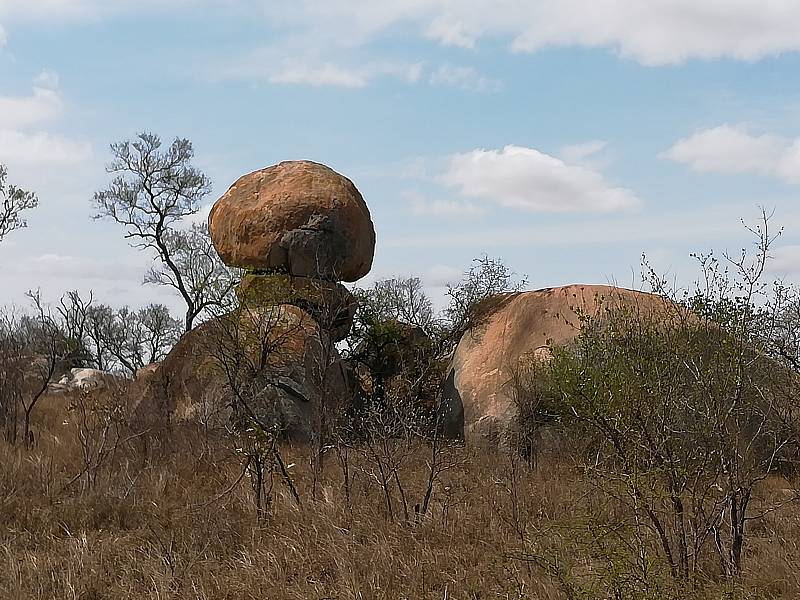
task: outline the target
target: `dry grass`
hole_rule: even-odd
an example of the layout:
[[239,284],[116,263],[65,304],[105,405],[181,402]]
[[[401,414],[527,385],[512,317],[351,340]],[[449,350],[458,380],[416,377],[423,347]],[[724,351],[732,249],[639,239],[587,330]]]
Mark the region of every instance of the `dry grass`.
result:
[[[308,448],[297,445],[282,448],[303,501],[298,507],[280,481],[276,479],[269,519],[257,522],[247,479],[215,501],[240,476],[243,463],[223,438],[185,427],[149,439],[146,449],[139,439],[126,443],[102,465],[93,488],[78,480],[66,486],[82,468],[78,428],[66,410],[67,398],[45,398],[36,419],[37,445],[31,451],[0,445],[0,599],[114,599],[131,598],[242,599],[368,598],[459,599],[482,598],[568,598],[550,559],[572,564],[572,577],[589,582],[584,598],[603,597],[598,555],[573,541],[589,513],[603,516],[608,509],[572,471],[551,458],[532,471],[497,453],[456,447],[448,449],[446,459],[452,466],[437,481],[431,510],[424,519],[414,519],[413,505],[421,501],[427,482],[427,447],[414,447],[399,475],[411,508],[411,519],[388,520],[379,483],[371,476],[371,463],[357,452],[352,453],[350,500],[348,504],[336,457],[329,457],[316,501],[312,500]],[[721,583],[711,582],[695,591],[679,589],[672,597],[725,598],[800,598],[800,579],[796,567],[800,558],[800,509],[788,507],[755,523],[744,582],[730,596]],[[786,480],[772,479],[762,492],[777,497],[788,492]]]

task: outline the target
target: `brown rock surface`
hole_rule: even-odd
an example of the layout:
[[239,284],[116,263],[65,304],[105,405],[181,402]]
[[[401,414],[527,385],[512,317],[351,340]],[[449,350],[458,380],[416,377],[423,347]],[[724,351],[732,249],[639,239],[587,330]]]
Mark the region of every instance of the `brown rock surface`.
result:
[[279,303],[297,306],[312,316],[327,334],[335,341],[342,341],[351,330],[357,307],[357,300],[346,287],[339,283],[315,279],[276,274],[268,275],[245,275],[235,291],[242,304],[250,307],[273,305]]
[[[338,355],[324,356],[321,333],[314,319],[296,306],[283,305],[263,308],[266,319],[252,311],[238,315],[239,333],[246,340],[253,332],[251,326],[265,330],[268,338],[274,345],[267,361],[270,379],[274,382],[263,390],[256,401],[277,415],[285,435],[295,438],[306,438],[310,429],[314,405],[326,393],[345,400],[347,393],[347,375]],[[190,421],[212,426],[224,425],[231,417],[231,399],[226,377],[215,355],[232,342],[227,337],[221,343],[218,336],[229,334],[234,320],[213,319],[185,334],[169,354],[157,367],[138,376],[134,386],[137,396],[133,400],[137,405],[135,414],[141,423]]]
[[326,279],[334,281],[356,281],[368,273],[372,265],[375,243],[375,233],[369,211],[360,193],[350,180],[323,165],[308,161],[288,161],[243,176],[216,202],[209,216],[209,228],[213,243],[224,262],[231,266],[268,270],[274,269],[294,276]]
[[664,300],[659,296],[625,289],[599,285],[572,285],[507,295],[493,299],[481,324],[463,336],[454,353],[451,369],[445,384],[444,407],[448,414],[448,431],[452,434],[463,433],[466,438],[476,440],[501,434],[513,421],[516,411],[507,385],[521,358],[531,356],[546,360],[548,343],[567,344],[576,337],[580,329],[580,323],[575,308],[595,315],[601,306],[605,307],[625,305],[648,311],[665,310]]

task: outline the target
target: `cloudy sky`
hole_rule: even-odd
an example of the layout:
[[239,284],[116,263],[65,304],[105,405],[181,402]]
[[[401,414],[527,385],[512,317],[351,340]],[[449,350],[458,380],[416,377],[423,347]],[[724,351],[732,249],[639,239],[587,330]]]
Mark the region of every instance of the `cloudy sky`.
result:
[[144,131],[193,140],[199,165],[214,181],[210,204],[240,175],[282,160],[305,158],[326,163],[354,180],[370,206],[379,238],[374,268],[368,279],[418,273],[435,295],[480,253],[501,257],[535,287],[581,282],[639,286],[640,256],[645,252],[657,268],[689,283],[695,274],[688,256],[692,250],[735,249],[748,242],[739,219],[755,220],[759,204],[776,211],[772,224],[786,228],[775,251],[774,274],[800,280],[800,2],[794,0],[394,0],[0,0],[0,163],[8,164],[10,181],[38,192],[42,206],[29,216],[30,228],[13,233],[0,246],[0,303],[22,303],[25,290],[39,286],[50,299],[69,289],[93,290],[99,299],[117,305],[169,300],[164,291],[141,285],[148,258],[127,247],[116,224],[92,220],[91,195],[107,181],[108,144]]

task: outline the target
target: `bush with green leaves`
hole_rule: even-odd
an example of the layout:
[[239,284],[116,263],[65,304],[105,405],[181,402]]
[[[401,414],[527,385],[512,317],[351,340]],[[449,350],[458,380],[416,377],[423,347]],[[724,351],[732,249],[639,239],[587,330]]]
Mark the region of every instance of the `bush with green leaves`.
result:
[[576,463],[601,492],[620,504],[620,525],[635,526],[637,534],[628,540],[644,553],[655,550],[674,578],[687,580],[712,572],[731,578],[741,573],[750,523],[776,507],[763,504],[758,492],[761,481],[793,461],[798,435],[797,406],[798,373],[773,357],[768,341],[776,336],[772,330],[784,305],[762,281],[771,241],[766,220],[752,231],[757,235],[757,254],[717,261],[711,256],[701,257],[705,281],[692,293],[674,293],[653,276],[654,300],[639,306],[608,302],[597,314],[581,314],[582,330],[569,347],[551,347],[552,358],[544,363],[530,363],[518,383],[519,429],[525,450],[534,449],[542,431],[556,429],[575,450]]

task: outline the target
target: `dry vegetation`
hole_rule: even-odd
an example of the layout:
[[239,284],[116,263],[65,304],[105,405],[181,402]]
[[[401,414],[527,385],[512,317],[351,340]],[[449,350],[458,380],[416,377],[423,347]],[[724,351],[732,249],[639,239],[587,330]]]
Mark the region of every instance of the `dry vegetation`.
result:
[[[762,282],[771,242],[767,213],[756,228],[756,257],[698,256],[705,285],[681,296],[651,274],[650,285],[681,318],[653,321],[633,311],[581,315],[582,331],[568,347],[550,347],[549,361],[518,365],[512,381],[518,417],[494,446],[442,439],[441,389],[450,356],[463,333],[477,333],[499,295],[523,287],[500,261],[482,257],[447,294],[451,304],[437,317],[419,279],[385,280],[359,292],[354,328],[341,348],[315,328],[288,331],[285,316],[296,309],[278,285],[253,308],[247,294],[233,311],[231,289],[238,275],[222,265],[202,228],[180,233],[169,226],[196,212],[208,180],[191,165],[191,144],[178,139],[163,156],[157,136],[142,134],[137,142],[115,145],[114,182],[94,197],[100,214],[125,225],[140,247],[157,250],[163,269],[151,272],[148,280],[176,288],[187,305],[184,330],[217,313],[209,351],[221,376],[220,408],[231,409],[232,418],[218,424],[169,423],[134,407],[136,382],[108,382],[87,390],[53,383],[72,365],[130,372],[165,357],[179,327],[162,306],[115,310],[69,293],[53,311],[34,292],[32,313],[0,315],[0,599],[306,599],[562,599],[566,600],[759,599],[800,597],[800,492],[800,424],[796,412],[800,366],[800,289]],[[303,364],[310,388],[307,444],[284,441],[291,433],[272,391],[285,388],[283,364]],[[0,167],[0,237],[25,225],[18,213],[36,205],[35,196],[4,185],[5,171]],[[184,348],[172,356],[198,387],[207,381]],[[334,303],[316,307],[316,319],[327,328],[348,308]],[[160,186],[145,185],[155,152]],[[358,385],[348,384],[343,363],[357,375]],[[314,352],[299,357],[315,334]]]
[[[122,414],[103,405],[95,413],[80,407],[96,406],[100,397],[48,396],[43,400],[34,425],[38,434],[35,448],[0,446],[0,514],[2,518],[0,597],[5,598],[420,598],[793,598],[800,595],[800,576],[794,568],[800,558],[800,509],[786,505],[758,521],[749,542],[745,572],[739,581],[698,581],[696,589],[673,583],[654,560],[647,585],[635,594],[616,595],[631,575],[622,524],[601,534],[590,522],[620,523],[614,504],[596,492],[558,451],[541,457],[534,470],[507,454],[449,445],[439,455],[444,467],[438,475],[428,514],[419,518],[413,507],[423,499],[429,475],[430,447],[420,442],[402,443],[399,476],[409,509],[409,519],[400,508],[390,521],[373,461],[355,448],[348,450],[349,491],[345,487],[341,461],[327,460],[316,498],[312,497],[308,447],[286,445],[282,449],[301,499],[299,506],[279,478],[275,476],[267,517],[258,520],[240,456],[222,438],[188,427],[130,439],[126,426],[114,424]],[[793,483],[775,476],[762,483],[757,494],[776,500],[793,493]],[[87,436],[108,442],[104,451],[85,450]],[[397,507],[403,506],[397,486],[390,488]]]

